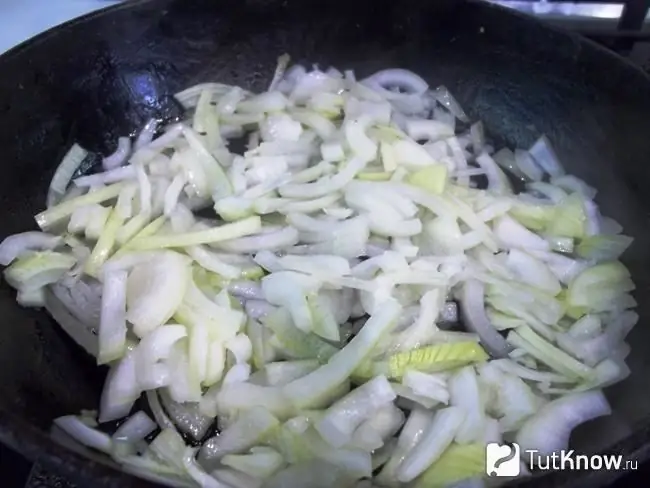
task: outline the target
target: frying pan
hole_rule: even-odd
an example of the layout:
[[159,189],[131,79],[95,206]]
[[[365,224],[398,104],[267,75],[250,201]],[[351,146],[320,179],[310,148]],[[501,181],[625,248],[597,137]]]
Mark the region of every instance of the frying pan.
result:
[[[547,134],[568,170],[599,189],[597,202],[637,240],[623,258],[636,282],[641,320],[631,334],[630,377],[606,392],[615,414],[581,426],[571,438],[578,453],[612,452],[642,462],[650,453],[650,395],[646,380],[650,375],[650,261],[650,233],[647,229],[650,204],[650,79],[625,61],[576,35],[551,29],[531,19],[482,2],[407,0],[398,1],[369,0],[343,1],[145,0],[132,2],[78,19],[45,33],[0,57],[0,238],[35,226],[32,216],[43,207],[46,190],[57,162],[73,141],[99,153],[111,153],[118,136],[136,131],[149,117],[171,117],[177,109],[170,94],[199,81],[221,81],[260,91],[267,85],[279,54],[290,53],[295,62],[355,69],[361,77],[381,68],[400,67],[416,71],[433,86],[444,84],[452,91],[473,119],[482,119],[490,135],[512,146],[527,147],[541,134]],[[13,292],[3,283],[0,296],[0,441],[31,459],[37,460],[88,487],[155,486],[119,471],[107,460],[78,453],[53,441],[47,433],[54,417],[96,407],[104,373],[43,313],[18,307]],[[565,472],[533,477],[519,483],[531,486],[604,486],[618,473]]]

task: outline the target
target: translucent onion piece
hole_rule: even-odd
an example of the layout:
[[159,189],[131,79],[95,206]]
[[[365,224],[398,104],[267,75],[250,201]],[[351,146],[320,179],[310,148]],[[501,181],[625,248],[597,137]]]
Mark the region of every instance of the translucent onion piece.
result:
[[85,446],[93,448],[110,454],[112,445],[111,439],[107,434],[88,426],[78,418],[74,416],[65,416],[54,419],[54,424],[63,430],[73,438]]
[[119,137],[117,146],[115,151],[110,155],[106,157],[102,160],[102,165],[105,170],[108,170],[116,168],[120,166],[128,159],[131,148],[131,141],[129,137]]
[[102,294],[102,303],[99,333],[99,347],[98,364],[105,364],[123,356],[126,350],[126,337],[127,333],[126,312],[127,271],[117,270],[104,275],[104,286]]
[[59,203],[64,197],[69,184],[73,176],[84,160],[89,155],[87,151],[77,144],[74,144],[66,154],[57,168],[49,186],[46,201],[46,207],[49,208]]
[[51,234],[34,231],[30,231],[16,234],[6,237],[0,244],[0,265],[7,266],[16,259],[34,250],[40,251],[53,249],[62,242],[62,237]]
[[122,424],[120,426],[112,436],[113,439],[121,442],[134,443],[142,440],[154,431],[157,427],[156,423],[151,420],[144,412],[140,411],[134,414]]
[[506,341],[490,323],[485,311],[484,296],[484,287],[479,281],[473,280],[467,280],[464,284],[462,289],[461,304],[462,318],[464,323],[471,331],[476,332],[479,336],[482,344],[492,356],[499,358],[506,357],[511,348]]
[[167,321],[174,313],[182,301],[190,276],[190,267],[187,259],[178,253],[168,252],[160,255],[159,260],[143,263],[136,265],[129,275],[127,287],[127,318],[134,326],[134,332],[141,337]]
[[611,409],[602,391],[596,390],[582,393],[576,393],[554,400],[543,407],[526,422],[516,436],[517,441],[524,450],[533,450],[536,455],[546,456],[568,448],[569,437],[572,430],[578,425],[600,416],[611,414]]

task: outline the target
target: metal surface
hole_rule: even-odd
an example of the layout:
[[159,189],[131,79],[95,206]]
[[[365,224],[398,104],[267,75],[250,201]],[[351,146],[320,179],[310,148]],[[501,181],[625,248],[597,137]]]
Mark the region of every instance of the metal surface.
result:
[[650,0],[628,0],[625,5],[619,23],[619,29],[624,30],[636,30],[642,28],[647,18],[650,5]]
[[554,2],[525,0],[487,0],[493,3],[541,18],[547,20],[567,18],[599,19],[618,20],[623,12],[624,8],[624,2],[592,2],[558,1]]
[[[647,156],[650,152],[650,82],[647,76],[609,52],[574,35],[550,29],[529,18],[483,3],[469,3],[453,0],[359,1],[239,0],[160,0],[136,2],[59,27],[0,58],[0,145],[3,149],[3,177],[0,181],[1,237],[33,226],[32,215],[42,208],[45,192],[57,161],[73,140],[94,151],[107,153],[113,149],[117,136],[134,131],[153,115],[176,111],[170,95],[189,84],[213,79],[260,90],[267,85],[278,55],[289,51],[296,61],[356,69],[360,76],[388,66],[410,68],[424,76],[432,85],[447,84],[474,119],[482,118],[489,133],[512,146],[527,147],[542,133],[547,133],[569,170],[599,189],[598,202],[637,239],[625,258],[637,284],[641,321],[632,333],[631,378],[607,392],[616,415],[580,427],[573,439],[582,452],[614,450],[639,461],[647,457],[650,425],[650,399],[647,388],[650,300],[644,299],[650,288],[650,235],[647,230],[650,201],[646,186],[650,178]],[[54,442],[47,434],[52,417],[96,407],[103,372],[84,356],[46,315],[17,307],[13,291],[1,285],[0,300],[0,441],[66,475],[83,486],[120,488],[147,484],[114,470],[102,460],[90,460]],[[530,486],[602,486],[614,473],[557,473],[524,481]]]
[[1,0],[0,4],[0,54],[17,44],[24,41],[45,30],[84,14],[118,3],[119,0]]
[[628,37],[634,33],[638,33],[650,29],[650,17],[648,8],[650,4],[647,0],[629,0],[617,1],[605,0],[601,1],[595,0],[556,1],[538,0],[487,0],[487,1],[528,14],[555,25],[586,33],[606,33],[612,35],[616,33],[621,33]]

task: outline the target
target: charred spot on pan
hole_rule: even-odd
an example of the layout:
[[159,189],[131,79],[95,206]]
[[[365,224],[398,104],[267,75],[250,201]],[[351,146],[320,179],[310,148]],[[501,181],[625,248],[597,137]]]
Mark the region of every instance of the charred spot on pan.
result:
[[471,181],[476,189],[487,189],[489,184],[487,176],[484,174],[480,174],[482,175],[475,175],[471,177]]
[[182,121],[186,116],[186,110],[180,102],[173,96],[168,95],[159,99],[157,103],[157,108],[153,115],[154,118],[158,119],[160,123],[159,127],[163,127],[170,124]]
[[90,174],[95,173],[102,170],[102,156],[95,152],[88,152],[87,156],[86,156],[72,176],[72,179],[78,178],[78,177]]

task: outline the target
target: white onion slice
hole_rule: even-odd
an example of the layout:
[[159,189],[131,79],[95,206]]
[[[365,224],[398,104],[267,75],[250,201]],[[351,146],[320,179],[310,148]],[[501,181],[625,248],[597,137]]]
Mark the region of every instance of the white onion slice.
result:
[[139,134],[134,144],[134,148],[136,151],[150,144],[154,136],[158,126],[158,121],[154,119],[150,119],[145,125]]
[[136,363],[135,352],[128,352],[117,364],[112,367],[107,376],[102,393],[100,402],[99,419],[100,422],[107,422],[121,418],[127,415],[140,394],[141,390],[137,380]]
[[423,434],[421,439],[398,467],[397,472],[397,479],[402,482],[409,482],[415,478],[420,474],[440,456],[453,440],[464,419],[464,413],[459,407],[449,407],[437,411],[433,419]]
[[163,388],[160,392],[160,397],[163,404],[170,417],[181,432],[191,436],[195,440],[200,441],[205,435],[215,420],[211,417],[205,416],[200,411],[198,403],[180,403],[173,401],[164,388]]
[[236,296],[249,300],[253,299],[258,300],[263,300],[264,296],[261,287],[258,282],[248,281],[235,281],[231,283],[228,288],[229,292]]
[[468,122],[469,119],[459,103],[444,86],[439,86],[433,93],[434,98],[443,106],[449,110],[457,119],[463,122]]
[[92,325],[85,322],[71,312],[69,308],[55,294],[51,289],[45,289],[43,293],[44,306],[48,312],[60,327],[81,347],[91,356],[96,357],[98,353],[98,343],[97,336]]
[[128,159],[131,149],[131,139],[128,137],[119,137],[117,147],[115,151],[110,155],[102,159],[102,163],[104,170],[110,170],[116,168],[120,166]]
[[198,449],[190,447],[187,447],[182,460],[184,466],[187,472],[196,483],[203,488],[231,488],[230,486],[220,482],[215,478],[211,476],[200,467],[195,458],[195,454]]
[[553,178],[564,175],[565,171],[560,162],[547,137],[543,135],[538,139],[528,151],[531,156],[540,167]]
[[104,285],[102,295],[102,301],[99,334],[99,345],[98,364],[105,364],[121,357],[125,353],[127,328],[126,321],[126,304],[127,272],[122,270],[109,271],[104,276]]
[[112,437],[115,440],[130,443],[134,443],[143,439],[154,431],[157,427],[156,423],[152,420],[149,417],[146,413],[139,411],[133,415],[116,430]]
[[17,234],[6,237],[0,244],[0,265],[7,266],[16,259],[31,251],[52,250],[62,242],[62,238],[56,235],[35,231],[29,231]]
[[169,429],[174,429],[175,427],[169,418],[163,410],[158,394],[156,390],[150,390],[146,391],[146,395],[147,401],[153,414],[157,424],[162,430]]
[[248,317],[255,320],[259,320],[262,319],[274,311],[277,308],[264,300],[256,300],[247,300],[245,304],[245,310]]
[[568,449],[569,437],[573,429],[580,424],[600,416],[611,414],[611,409],[601,390],[571,394],[553,401],[545,405],[525,423],[517,434],[516,440],[523,450],[532,450],[538,455],[546,456]]
[[77,144],[74,144],[66,154],[57,168],[54,174],[49,187],[46,199],[46,207],[49,208],[59,203],[66,195],[66,191],[71,180],[74,174],[88,155],[87,151]]
[[389,90],[389,88],[397,87],[408,93],[422,95],[428,90],[428,85],[426,81],[416,74],[411,71],[400,69],[386,69],[377,72],[361,81],[386,96],[393,96],[400,95]]
[[292,227],[288,226],[275,232],[265,234],[249,236],[220,242],[214,245],[225,251],[236,253],[250,253],[262,250],[277,250],[290,247],[298,243],[299,237],[298,231]]
[[462,289],[460,302],[461,302],[462,319],[467,328],[479,335],[482,344],[492,356],[499,358],[507,357],[511,348],[504,337],[502,337],[490,322],[485,312],[484,295],[484,287],[482,283],[476,280],[469,280],[465,282]]
[[80,177],[73,180],[74,185],[78,187],[92,187],[105,185],[125,180],[136,179],[136,169],[132,166],[125,166],[123,167],[118,167],[104,172]]
[[111,453],[112,443],[111,438],[106,434],[85,424],[78,417],[70,415],[58,418],[54,420],[54,424],[60,428],[77,441],[84,445],[107,453]]
[[138,379],[138,383],[145,389],[153,389],[168,385],[169,379],[169,373],[166,366],[157,363],[166,359],[171,355],[172,348],[177,341],[187,336],[187,332],[184,326],[180,325],[164,325],[149,333],[141,340],[136,349],[136,363]]
[[517,149],[515,152],[515,160],[519,170],[531,181],[541,181],[543,177],[543,172],[536,164],[536,163],[528,152],[521,150]]
[[165,193],[164,206],[164,214],[167,216],[171,215],[177,205],[182,191],[186,183],[186,178],[182,173],[178,173],[174,178]]
[[190,268],[187,258],[175,252],[159,253],[159,259],[138,264],[133,269],[129,275],[127,287],[127,319],[133,324],[135,333],[141,337],[163,324],[171,317],[182,300],[190,279]]

